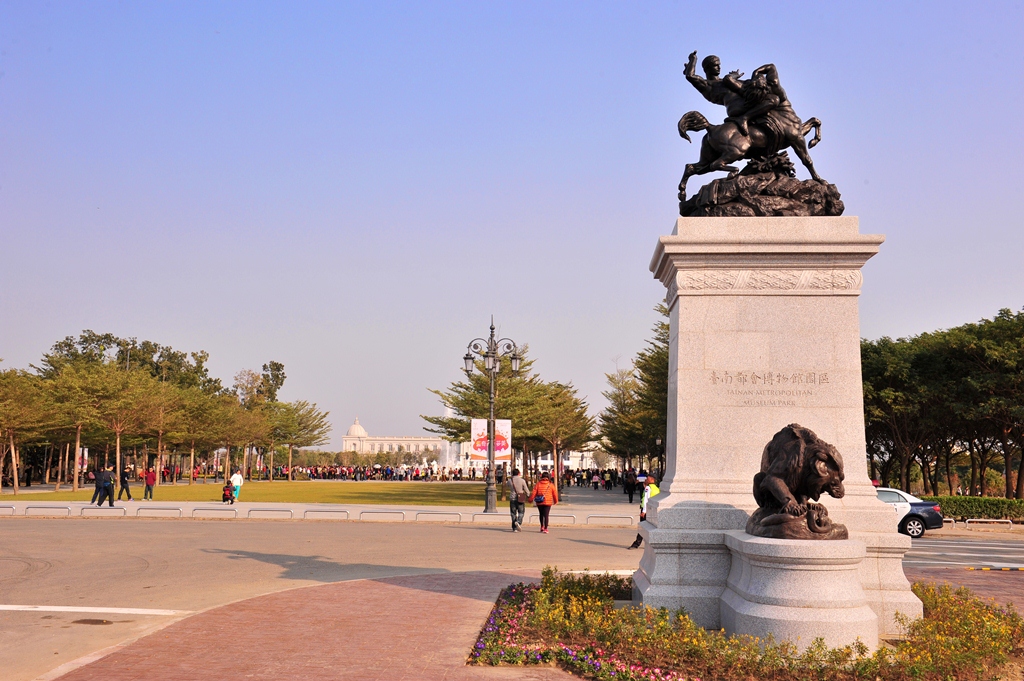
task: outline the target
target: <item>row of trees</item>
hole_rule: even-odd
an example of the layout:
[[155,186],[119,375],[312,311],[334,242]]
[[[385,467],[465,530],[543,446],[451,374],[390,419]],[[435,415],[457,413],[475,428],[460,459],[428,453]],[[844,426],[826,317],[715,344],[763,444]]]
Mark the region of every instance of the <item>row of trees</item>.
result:
[[661,317],[655,325],[653,337],[631,362],[631,366],[606,375],[609,387],[603,394],[609,403],[600,416],[600,434],[603,447],[609,454],[619,459],[623,467],[636,465],[642,468],[664,470],[664,439],[666,430],[669,352],[668,309],[662,304],[656,308]]
[[861,342],[869,462],[873,478],[906,490],[919,484],[925,494],[954,493],[958,487],[966,494],[1024,499],[1024,312],[1015,313],[1004,309],[991,319],[907,338]]
[[232,470],[234,449],[242,450],[242,468],[250,471],[253,452],[269,455],[270,469],[278,447],[287,448],[289,461],[295,448],[324,444],[331,429],[326,413],[307,401],[281,402],[276,397],[286,378],[282,363],[268,362],[261,373],[248,370],[238,373],[230,389],[208,373],[206,352],[185,353],[151,342],[85,331],[77,338],[68,337],[56,344],[31,371],[9,370],[0,372],[0,435],[3,470],[17,493],[21,475],[32,470],[55,471],[58,488],[67,479],[76,491],[82,478],[77,453],[81,447],[105,451],[104,464],[112,457],[116,470],[121,470],[126,448],[145,453],[145,464],[163,468],[166,457],[189,458],[189,471],[194,470],[197,453],[207,459],[215,451],[223,453],[222,468],[226,475]]
[[[926,494],[954,493],[959,488],[966,494],[1024,499],[1024,312],[1001,311],[994,318],[909,338],[864,340],[861,347],[864,389],[867,453],[872,477],[887,486],[919,489]],[[626,465],[662,457],[663,449],[657,442],[664,437],[666,423],[669,327],[664,318],[655,325],[653,337],[633,361],[631,367],[607,375],[609,390],[604,393],[609,403],[600,416],[600,435],[605,449]],[[659,306],[659,311],[667,316],[666,307]]]
[[[588,405],[571,383],[545,382],[532,369],[534,362],[527,356],[528,348],[523,347],[519,373],[513,372],[509,362],[502,362],[495,380],[495,419],[512,419],[513,424],[511,448],[523,456],[523,469],[528,471],[537,467],[539,454],[550,452],[557,467],[562,452],[583,450],[594,439],[595,421],[588,413]],[[429,425],[426,430],[440,435],[452,442],[464,442],[470,440],[470,420],[489,417],[489,377],[481,362],[477,368],[466,380],[453,383],[447,390],[431,390],[451,412],[452,416],[421,416]]]

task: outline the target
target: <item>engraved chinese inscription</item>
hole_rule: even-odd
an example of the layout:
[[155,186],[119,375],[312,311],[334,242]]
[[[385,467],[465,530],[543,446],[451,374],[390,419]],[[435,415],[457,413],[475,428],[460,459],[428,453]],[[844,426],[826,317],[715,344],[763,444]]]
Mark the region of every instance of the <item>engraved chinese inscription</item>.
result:
[[740,406],[761,407],[796,407],[809,398],[813,399],[833,384],[829,372],[807,370],[793,371],[774,370],[766,368],[762,370],[713,370],[708,372],[707,379],[710,384],[717,387],[726,395],[736,400]]

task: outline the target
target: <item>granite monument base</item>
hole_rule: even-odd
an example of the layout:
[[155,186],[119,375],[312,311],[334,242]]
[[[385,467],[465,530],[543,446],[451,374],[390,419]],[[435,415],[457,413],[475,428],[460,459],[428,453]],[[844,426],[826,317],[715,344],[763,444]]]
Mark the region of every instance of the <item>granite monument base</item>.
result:
[[802,651],[819,637],[830,647],[841,647],[859,641],[872,651],[878,647],[878,618],[869,606],[858,576],[860,565],[867,554],[864,543],[854,540],[790,540],[753,537],[741,531],[725,532],[725,543],[732,555],[731,570],[721,600],[721,624],[727,633],[789,641]]
[[860,333],[857,300],[862,282],[861,266],[876,253],[884,237],[860,234],[855,217],[679,218],[672,236],[661,237],[650,268],[666,287],[670,332],[666,466],[660,494],[651,501],[640,531],[645,540],[644,554],[634,578],[634,600],[657,607],[686,610],[700,626],[722,627],[720,602],[726,590],[735,556],[725,542],[729,531],[742,531],[756,504],[751,491],[765,445],[785,424],[800,423],[836,447],[846,461],[845,497],[821,499],[833,521],[847,526],[850,539],[863,543],[865,555],[855,569],[867,603],[877,617],[877,636],[900,633],[896,611],[914,619],[923,611],[902,571],[902,556],[910,547],[910,539],[898,533],[894,508],[877,500],[867,471],[860,358]]

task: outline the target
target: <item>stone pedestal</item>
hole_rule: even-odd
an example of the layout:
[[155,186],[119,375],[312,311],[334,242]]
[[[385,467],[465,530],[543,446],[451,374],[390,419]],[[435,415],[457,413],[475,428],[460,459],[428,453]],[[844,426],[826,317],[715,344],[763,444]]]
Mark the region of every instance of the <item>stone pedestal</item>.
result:
[[840,647],[858,639],[872,651],[878,646],[878,617],[869,606],[858,576],[859,567],[866,555],[865,544],[855,540],[782,540],[753,537],[742,531],[731,531],[725,534],[725,542],[732,555],[732,564],[726,587],[721,598],[721,625],[728,633],[789,640],[802,650],[821,637],[829,647]]
[[670,316],[670,352],[665,479],[641,526],[646,549],[635,577],[635,599],[656,607],[685,608],[702,627],[721,627],[720,605],[734,557],[725,543],[728,531],[742,529],[755,504],[751,491],[763,448],[780,427],[796,422],[814,431],[844,456],[846,497],[821,499],[833,520],[848,527],[851,539],[864,543],[866,554],[857,571],[868,604],[877,615],[880,635],[899,632],[892,615],[898,611],[915,618],[922,609],[902,571],[902,556],[910,547],[909,538],[897,534],[894,509],[877,500],[867,472],[857,299],[862,281],[861,266],[877,252],[883,236],[859,234],[857,217],[773,217],[765,218],[679,218],[672,236],[661,237],[650,268],[665,285]]

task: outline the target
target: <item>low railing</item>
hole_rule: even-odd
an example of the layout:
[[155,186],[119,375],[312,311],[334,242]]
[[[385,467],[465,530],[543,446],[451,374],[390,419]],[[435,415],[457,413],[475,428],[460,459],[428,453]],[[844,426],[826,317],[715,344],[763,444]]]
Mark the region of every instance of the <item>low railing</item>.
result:
[[251,518],[253,512],[262,513],[288,513],[289,519],[294,517],[292,509],[276,508],[251,508],[247,510],[246,518]]
[[307,509],[303,511],[303,519],[306,519],[310,513],[317,514],[338,514],[345,513],[345,520],[350,520],[350,514],[348,510],[344,509]]
[[419,520],[421,515],[434,516],[457,516],[457,522],[462,523],[462,513],[458,512],[427,511],[417,511],[413,520]]
[[[163,507],[141,506],[137,508],[136,517],[143,517],[143,512],[177,512],[180,519],[183,515],[183,511],[182,508],[176,507]],[[152,516],[156,518],[161,516]]]
[[402,517],[402,521],[404,521],[406,515],[405,511],[393,510],[364,510],[359,512],[359,520],[362,520],[363,515],[368,514],[375,514],[380,515],[391,514],[396,515],[400,514]]
[[1011,520],[1007,519],[966,519],[965,524],[969,529],[972,524],[1006,524],[1012,529],[1013,524]]
[[[82,507],[80,511],[80,517],[102,517],[106,515],[110,515],[112,511],[120,511],[122,517],[127,516],[127,509],[124,507],[104,507],[100,506],[94,507],[90,505]],[[87,516],[87,510],[89,513]]]
[[[558,514],[552,513],[548,515],[549,519],[554,518],[572,518],[572,524],[576,525],[576,516],[572,514]],[[539,514],[536,514],[529,517],[526,522],[528,523],[533,520],[537,520],[539,523]]]
[[234,518],[237,518],[237,509],[228,507],[198,507],[191,510],[191,517],[195,518],[197,512],[201,512],[224,513],[231,512]]
[[591,518],[610,519],[623,519],[627,521],[627,525],[631,526],[634,521],[634,517],[625,515],[611,515],[594,514],[586,516],[585,524],[590,525]]
[[31,505],[25,508],[25,516],[34,515],[51,515],[46,513],[40,514],[30,514],[30,510],[61,510],[65,511],[67,516],[70,517],[73,509],[69,506]]

